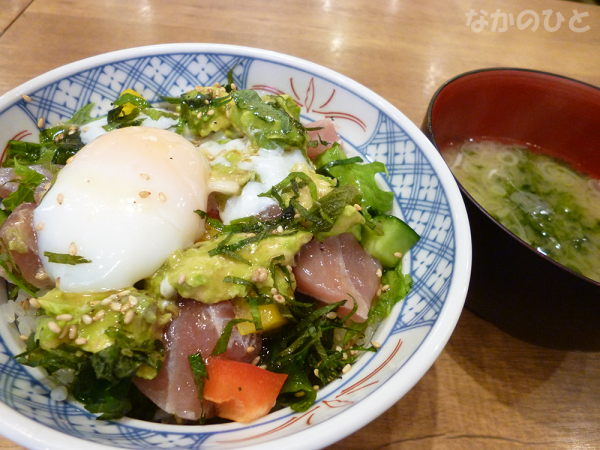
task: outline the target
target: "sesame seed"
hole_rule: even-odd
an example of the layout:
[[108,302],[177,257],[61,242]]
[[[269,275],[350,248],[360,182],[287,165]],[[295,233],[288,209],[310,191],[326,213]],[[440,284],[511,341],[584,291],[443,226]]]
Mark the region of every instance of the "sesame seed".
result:
[[140,193],[139,191],[139,196],[142,198],[146,198],[152,194],[148,191],[141,191]]
[[282,304],[285,303],[285,299],[282,295],[278,294],[277,294],[273,296],[273,299],[277,302]]
[[167,198],[165,194],[161,192],[159,192],[158,197],[161,202],[166,202],[167,200]]
[[358,204],[354,204],[354,208],[358,211],[362,211],[362,207]]
[[28,336],[24,335],[20,335],[19,337],[22,341],[26,341],[28,340]]
[[64,138],[64,133],[59,133],[59,134],[55,136],[54,141],[56,143],[57,143]]
[[314,374],[317,378],[319,375],[319,371],[318,369],[314,369]]
[[69,321],[73,319],[73,316],[70,314],[61,314],[56,316],[56,320],[61,321]]
[[138,300],[137,298],[133,296],[129,296],[128,299],[129,303],[133,306],[136,306],[138,304]]
[[294,215],[294,219],[298,219],[302,216],[298,213],[297,213]]
[[295,393],[295,397],[303,397],[305,394],[305,392],[303,391],[299,391]]
[[89,130],[89,126],[88,128],[87,126],[83,128],[83,132],[87,132]]
[[342,370],[342,374],[343,372],[344,374],[349,372],[350,371],[352,366],[350,364],[346,364]]
[[349,359],[348,358],[348,356],[346,352],[345,351],[342,355],[342,359],[345,360]]
[[380,287],[377,291],[376,295],[377,297],[381,296],[382,292]]
[[382,286],[381,290],[383,291],[381,292],[384,292],[390,289],[390,285],[389,284],[385,284],[387,285]]
[[126,303],[121,306],[120,311],[122,313],[126,312],[132,308],[132,307],[131,303]]
[[74,339],[77,337],[77,330],[78,332],[77,326],[73,324],[73,325],[70,326],[69,331],[69,339],[73,340]]
[[317,391],[321,388],[317,385],[313,385],[313,389],[316,391]]
[[126,315],[125,313],[124,324],[130,324],[133,320],[135,316],[135,311],[131,309],[132,310],[127,311]]
[[252,281],[255,283],[260,283],[266,281],[268,277],[268,272],[264,267],[260,267],[253,273],[252,277]]
[[271,294],[274,295],[278,294],[279,290],[278,292],[277,288],[273,287],[271,290]]
[[236,85],[233,83],[231,83],[231,90],[234,91],[237,89]]
[[73,241],[69,246],[68,253],[73,256],[77,254],[77,247],[75,243]]
[[62,204],[64,200],[64,195],[61,193],[60,192],[57,196],[57,200],[58,204]]
[[382,276],[382,271],[379,267],[376,272],[377,277],[381,278]]
[[326,313],[326,318],[333,320],[334,319],[337,317],[337,313],[333,311],[332,311],[327,314]]
[[93,320],[91,316],[87,314],[86,314],[82,316],[82,320],[84,324],[88,325],[92,323],[92,319]]
[[250,238],[256,236],[256,234],[254,233],[248,233],[244,236],[247,238]]
[[20,302],[22,308],[26,311],[30,308],[30,304],[28,300],[27,299]]
[[122,304],[118,302],[111,302],[110,307],[111,310],[116,311],[120,311]]
[[197,114],[197,118],[200,119],[202,118],[202,112],[198,112]]
[[40,222],[35,226],[37,227],[35,227],[37,231],[41,231],[44,227],[44,222]]
[[50,188],[52,183],[48,182],[43,185],[43,189],[44,191],[48,191]]
[[30,298],[29,301],[30,305],[35,308],[40,308],[41,305],[40,304],[37,299],[33,298]]
[[215,88],[220,88],[221,86],[219,82],[215,82],[214,85]]
[[179,285],[183,285],[185,282],[186,277],[185,273],[181,273],[179,277],[178,282]]
[[246,353],[251,353],[255,351],[255,347],[251,346],[248,346],[246,350]]
[[267,369],[267,365],[265,364],[258,366],[259,368],[265,370]]
[[37,127],[39,128],[43,128],[44,124],[44,118],[39,118],[37,122]]
[[121,298],[125,296],[127,296],[131,294],[131,290],[127,289],[129,290],[126,290],[122,291],[117,294],[116,293],[116,298]]
[[402,253],[398,252],[396,252],[392,255],[398,258],[401,258],[403,256]]
[[[75,126],[71,126],[73,127],[69,127],[68,135],[71,135],[76,133],[77,129],[77,127]],[[68,164],[68,161],[67,162]]]
[[48,328],[53,332],[57,334],[61,333],[62,329],[56,322],[52,321],[51,320],[48,324]]
[[197,85],[195,88],[196,91],[201,91],[203,88],[203,86],[201,85]]
[[381,345],[379,342],[375,341],[371,341],[371,345],[376,349],[378,349],[382,346]]
[[284,231],[282,226],[280,224],[277,228],[277,232],[279,233],[283,233],[283,231]]
[[149,175],[145,173],[141,173],[140,176],[145,180],[149,180],[150,178],[150,176]]
[[82,337],[80,337],[75,340],[75,344],[80,345],[85,345],[87,343],[87,339]]
[[101,301],[101,305],[103,305],[105,306],[111,303],[116,298],[112,296],[109,296]]
[[352,356],[355,356],[359,354],[359,351],[357,350],[351,350],[350,353]]
[[74,159],[74,156],[72,156],[68,158],[66,162],[66,164],[70,164]]
[[99,310],[94,316],[92,320],[94,321],[98,321],[102,320],[105,316],[106,315],[106,311],[104,310]]
[[24,94],[20,96],[22,97],[24,101],[29,102],[31,102],[31,98],[28,95]]
[[341,352],[342,350],[341,346],[336,346],[335,348],[336,352]]
[[257,365],[260,360],[260,356],[257,356],[253,359],[252,364],[253,365]]
[[212,110],[207,111],[207,116],[211,116],[214,115],[215,111],[211,109]]
[[38,280],[44,280],[48,278],[48,274],[46,273],[44,269],[40,268],[36,273],[34,277]]

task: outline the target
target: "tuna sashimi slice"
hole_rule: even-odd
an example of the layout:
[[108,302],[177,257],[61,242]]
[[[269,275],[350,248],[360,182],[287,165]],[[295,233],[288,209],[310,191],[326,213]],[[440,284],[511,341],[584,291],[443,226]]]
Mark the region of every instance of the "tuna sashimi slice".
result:
[[348,232],[340,235],[327,238],[321,242],[315,239],[303,246],[297,258],[294,273],[299,291],[312,297],[329,304],[343,300],[348,300],[338,311],[338,316],[342,317],[350,312],[354,305],[353,298],[357,301],[358,309],[351,319],[357,322],[365,322],[372,302],[380,286],[380,278],[378,274],[382,267],[380,262],[368,254],[360,245],[354,236]]
[[[203,412],[189,364],[188,356],[200,352],[205,360],[208,358],[227,323],[235,317],[232,304],[228,301],[208,305],[188,299],[179,302],[180,313],[167,327],[164,337],[166,356],[158,376],[152,380],[135,379],[135,383],[142,393],[165,411],[185,419],[196,420],[200,418]],[[255,333],[244,336],[240,335],[236,327],[234,327],[227,351],[220,358],[250,363],[261,350],[261,336]],[[214,414],[212,402],[204,401],[204,415],[209,418]]]
[[[316,158],[320,154],[330,147],[336,142],[340,144],[342,141],[335,128],[334,123],[331,119],[324,119],[305,125],[306,128],[323,128],[319,130],[308,131],[310,141],[317,141],[318,143],[317,147],[309,147],[307,150],[307,156],[312,159]],[[328,143],[322,145],[321,141]]]

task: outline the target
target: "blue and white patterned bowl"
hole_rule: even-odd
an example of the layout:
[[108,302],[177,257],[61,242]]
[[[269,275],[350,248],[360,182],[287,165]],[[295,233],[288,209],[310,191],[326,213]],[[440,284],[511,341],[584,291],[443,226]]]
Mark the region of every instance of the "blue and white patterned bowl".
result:
[[[265,92],[290,94],[302,107],[305,122],[333,116],[346,150],[354,150],[368,159],[385,163],[390,173],[385,182],[396,198],[395,212],[421,235],[421,241],[405,256],[404,265],[414,279],[413,290],[380,327],[374,338],[383,345],[377,353],[363,356],[345,376],[320,391],[317,402],[306,412],[297,414],[286,408],[251,424],[229,424],[202,426],[184,426],[153,424],[131,419],[108,422],[99,421],[76,403],[52,401],[49,395],[52,386],[38,371],[21,367],[11,358],[24,349],[15,326],[0,323],[0,433],[29,448],[62,449],[97,449],[118,448],[141,449],[187,449],[274,448],[303,449],[324,447],[358,430],[397,402],[429,369],[450,337],[462,309],[468,286],[471,262],[470,232],[464,205],[454,179],[439,154],[414,124],[388,102],[356,82],[325,68],[303,60],[263,50],[212,44],[174,44],[124,50],[83,60],[49,72],[0,97],[0,144],[10,139],[37,140],[37,120],[42,117],[49,125],[65,119],[90,101],[96,104],[94,115],[105,114],[113,100],[126,88],[133,88],[151,101],[157,101],[157,95],[177,95],[196,86],[224,82],[232,67],[236,86]],[[21,97],[24,93],[32,99],[28,103]]]

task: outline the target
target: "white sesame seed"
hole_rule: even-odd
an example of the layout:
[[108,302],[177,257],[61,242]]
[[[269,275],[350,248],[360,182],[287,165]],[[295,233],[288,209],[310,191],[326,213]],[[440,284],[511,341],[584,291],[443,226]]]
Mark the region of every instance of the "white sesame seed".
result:
[[161,192],[159,192],[158,197],[161,202],[166,202],[167,200],[167,198],[165,194]]
[[86,314],[82,316],[82,322],[87,325],[91,324],[93,319],[92,318],[90,315]]
[[350,353],[353,356],[355,356],[359,354],[359,351],[355,350],[351,350]]
[[131,290],[126,290],[122,291],[117,294],[116,293],[116,298],[121,298],[125,296],[127,296],[131,294]]
[[124,324],[129,324],[134,320],[135,316],[135,311],[131,309],[125,314],[124,320]]
[[212,110],[207,111],[207,116],[211,116],[214,115],[215,111],[211,109]]
[[148,191],[142,191],[138,193],[141,198],[146,198],[150,196],[152,194]]
[[352,366],[350,364],[346,364],[342,370],[342,374],[343,372],[344,374],[349,372],[350,371]]
[[98,321],[102,320],[105,316],[106,315],[106,311],[104,310],[100,310],[94,315],[93,320],[94,321]]
[[133,306],[136,306],[138,303],[138,299],[135,297],[130,295],[128,298],[129,303]]
[[80,345],[85,345],[87,343],[87,339],[82,337],[80,337],[75,340],[75,344]]
[[111,302],[110,307],[111,310],[116,311],[120,311],[122,304],[118,302]]
[[74,156],[72,156],[68,158],[66,162],[66,164],[70,164],[74,159]]
[[69,321],[73,319],[73,316],[70,314],[61,314],[56,316],[56,320],[61,321]]
[[29,337],[25,335],[20,335],[19,338],[23,341],[27,341]]
[[54,139],[55,143],[57,143],[64,138],[64,133],[59,133],[61,134],[56,135]]
[[186,277],[185,273],[181,273],[179,276],[178,280],[178,284],[181,285],[183,285],[185,283]]
[[112,296],[109,296],[101,301],[101,305],[103,305],[105,306],[111,303],[116,298]]
[[253,273],[252,277],[252,281],[255,283],[261,283],[267,280],[268,276],[268,271],[264,267],[260,267]]
[[220,88],[221,86],[219,82],[215,82],[214,85],[215,88]]
[[77,247],[75,243],[73,241],[69,246],[68,253],[73,256],[77,254]]
[[376,296],[378,297],[381,296],[382,292],[381,289],[378,289]]
[[335,348],[336,352],[341,352],[342,350],[341,346],[336,346]]
[[120,311],[122,313],[126,312],[132,308],[132,307],[131,303],[126,303],[121,306]]
[[44,191],[48,191],[50,188],[52,183],[48,182],[43,185],[43,189]]
[[35,308],[40,308],[41,305],[40,304],[37,299],[32,297],[29,300],[30,305]]
[[348,358],[348,356],[346,352],[345,351],[342,355],[342,360],[347,360]]
[[383,291],[381,292],[384,292],[390,289],[390,285],[389,284],[385,284],[387,285],[382,286],[381,290]]
[[317,378],[319,375],[319,371],[318,369],[314,369],[314,374]]
[[371,341],[371,345],[376,349],[378,349],[382,346],[381,345],[379,342],[375,341]]
[[202,117],[202,112],[198,112],[196,116],[197,116],[198,119],[201,119]]
[[265,370],[267,369],[267,365],[265,364],[258,366],[259,368]]
[[382,271],[379,267],[376,272],[377,277],[381,278],[382,276]]
[[277,232],[279,233],[283,233],[283,231],[284,231],[282,226],[280,224],[277,228]]
[[317,385],[313,385],[313,389],[316,391],[317,391],[321,388]]
[[358,204],[354,204],[354,208],[359,211],[362,211],[362,207]]
[[87,132],[89,130],[89,126],[88,128],[87,126],[83,128],[83,132]]
[[401,258],[403,256],[402,253],[398,252],[396,252],[392,255],[398,258]]
[[332,311],[327,314],[326,313],[326,318],[330,319],[331,320],[335,319],[337,317],[337,313],[333,311]]
[[28,95],[24,94],[20,96],[22,97],[24,101],[29,102],[31,102],[31,98]]
[[[69,127],[68,135],[72,135],[76,133],[77,131],[77,126],[71,126],[73,127]],[[69,162],[67,159],[67,163]],[[74,157],[69,158],[70,159]]]
[[253,365],[257,365],[260,360],[260,356],[257,356],[253,359],[252,364]]
[[57,200],[58,204],[62,204],[64,200],[64,195],[61,193],[60,192],[57,196]]
[[246,350],[246,353],[251,353],[255,351],[255,347],[251,346],[248,346]]
[[73,325],[70,326],[69,331],[69,339],[73,340],[74,339],[77,337],[77,326],[73,324]]
[[248,238],[250,238],[256,236],[256,234],[254,233],[246,233],[245,237]]
[[273,287],[271,290],[271,294],[274,295],[278,294],[279,290],[278,292],[277,288]]
[[145,180],[149,180],[150,178],[150,176],[149,175],[145,173],[141,173],[140,176]]
[[40,222],[35,226],[37,227],[35,227],[37,231],[41,231],[44,227],[44,222]]
[[48,328],[53,332],[57,334],[61,333],[62,329],[56,322],[52,321],[51,320],[48,324]]
[[44,269],[42,268],[40,268],[36,273],[34,277],[38,280],[44,280],[48,278],[48,276]]
[[273,296],[273,299],[277,302],[282,304],[285,303],[285,299],[282,295],[278,294],[277,294]]
[[39,118],[37,122],[38,129],[39,128],[43,128],[44,124],[44,118]]
[[233,83],[231,83],[231,90],[234,91],[237,89],[236,85]]

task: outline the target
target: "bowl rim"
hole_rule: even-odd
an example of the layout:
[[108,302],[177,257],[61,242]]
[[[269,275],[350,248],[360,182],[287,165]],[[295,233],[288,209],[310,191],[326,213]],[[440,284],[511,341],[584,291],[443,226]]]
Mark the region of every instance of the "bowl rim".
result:
[[[543,75],[552,78],[556,78],[586,87],[591,88],[600,94],[600,87],[566,76],[545,71],[524,68],[508,67],[491,67],[468,71],[455,76],[446,81],[436,90],[429,103],[425,117],[425,132],[436,149],[441,155],[441,152],[435,139],[433,128],[433,108],[437,99],[444,89],[454,82],[467,77],[481,73],[495,72],[504,71],[510,73],[525,73]],[[478,210],[482,213],[498,228],[506,233],[528,251],[542,258],[545,262],[565,271],[583,281],[591,284],[600,287],[600,280],[594,280],[570,268],[551,258],[545,254],[538,251],[525,241],[493,217],[486,209],[481,206],[456,177],[454,177],[463,195],[467,197]]]
[[[22,95],[31,93],[40,87],[57,81],[67,76],[102,65],[124,60],[172,53],[223,53],[253,57],[282,64],[289,64],[292,68],[310,70],[363,96],[399,124],[426,156],[437,177],[442,181],[455,234],[454,265],[453,273],[444,304],[437,319],[424,339],[413,353],[384,384],[385,388],[379,388],[356,404],[339,414],[309,428],[265,443],[249,445],[243,448],[254,449],[274,448],[284,442],[291,449],[321,448],[340,440],[366,425],[387,410],[409,391],[425,374],[433,364],[447,343],[456,326],[464,305],[470,278],[472,257],[470,228],[465,205],[453,176],[434,146],[416,125],[394,106],[376,93],[357,82],[331,69],[300,58],[268,50],[234,45],[206,43],[172,43],[129,48],[101,54],[70,63],[51,70],[28,81],[0,96],[0,108],[4,110],[20,99]],[[81,439],[59,431],[32,420],[0,401],[0,429],[4,435],[17,443],[35,448],[67,448],[65,443],[74,448],[83,444],[94,450],[104,450],[115,448]],[[409,373],[398,372],[412,361]],[[392,389],[397,384],[400,388]]]

